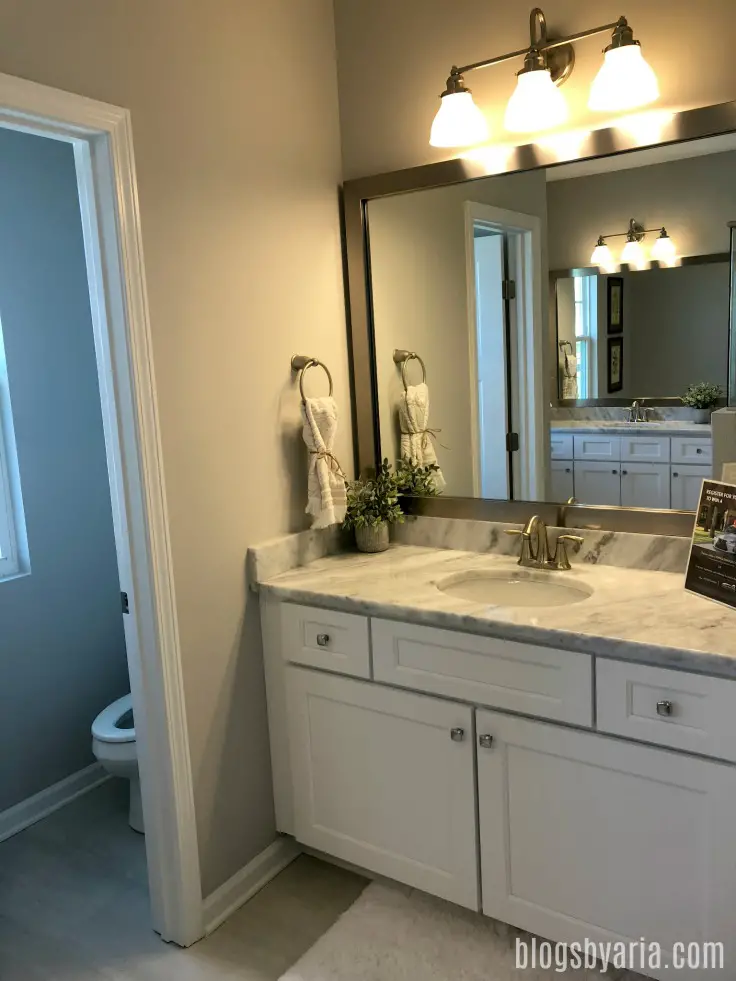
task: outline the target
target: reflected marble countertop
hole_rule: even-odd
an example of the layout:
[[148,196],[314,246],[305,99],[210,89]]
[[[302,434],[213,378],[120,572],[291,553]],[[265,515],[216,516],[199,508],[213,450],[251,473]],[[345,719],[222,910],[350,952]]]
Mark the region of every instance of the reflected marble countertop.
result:
[[651,433],[661,435],[678,436],[700,436],[704,438],[711,438],[712,432],[710,425],[684,421],[657,421],[642,423],[628,423],[624,421],[594,420],[553,420],[550,424],[551,431],[559,433],[576,433],[581,432],[632,435],[646,435]]
[[570,572],[549,572],[563,582],[581,582],[593,588],[593,595],[578,603],[562,607],[529,608],[491,606],[447,595],[435,583],[451,573],[486,570],[515,572],[516,560],[507,556],[394,544],[387,552],[376,555],[345,553],[323,558],[258,584],[259,591],[279,599],[320,607],[503,638],[736,679],[736,612],[683,591],[683,574],[669,573],[577,564]]

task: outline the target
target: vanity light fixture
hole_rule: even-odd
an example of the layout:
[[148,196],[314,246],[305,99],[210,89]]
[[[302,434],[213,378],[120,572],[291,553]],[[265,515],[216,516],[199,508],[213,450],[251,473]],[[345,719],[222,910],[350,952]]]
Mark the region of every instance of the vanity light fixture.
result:
[[517,74],[517,86],[506,108],[505,127],[512,132],[530,132],[551,128],[564,122],[568,114],[566,101],[558,88],[571,74],[575,60],[574,42],[612,30],[612,42],[605,50],[605,60],[591,88],[589,107],[606,112],[629,110],[657,100],[659,94],[656,76],[642,56],[640,46],[624,16],[615,22],[557,39],[550,39],[547,34],[546,16],[538,6],[530,13],[530,47],[461,67],[452,66],[430,134],[430,144],[439,147],[465,147],[488,141],[489,133],[484,115],[475,103],[463,77],[469,72],[524,56],[524,66]]
[[[600,235],[591,257],[591,264],[597,266],[605,273],[615,272],[618,268],[606,239],[625,236],[626,242],[621,253],[620,262],[629,266],[638,271],[648,268],[650,259],[656,260],[660,265],[672,266],[676,263],[677,255],[675,245],[664,227],[653,229],[646,229],[632,217],[626,232]],[[659,232],[659,236],[656,240],[648,257],[642,244],[646,234],[655,231]]]

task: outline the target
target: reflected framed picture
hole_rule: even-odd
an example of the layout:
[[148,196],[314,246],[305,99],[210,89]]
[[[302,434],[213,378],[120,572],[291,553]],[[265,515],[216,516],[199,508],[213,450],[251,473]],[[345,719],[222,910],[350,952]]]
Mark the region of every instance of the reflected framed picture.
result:
[[623,337],[608,338],[608,393],[614,393],[623,390]]
[[623,296],[624,280],[620,277],[611,277],[609,276],[607,280],[607,330],[608,334],[618,334],[623,332]]

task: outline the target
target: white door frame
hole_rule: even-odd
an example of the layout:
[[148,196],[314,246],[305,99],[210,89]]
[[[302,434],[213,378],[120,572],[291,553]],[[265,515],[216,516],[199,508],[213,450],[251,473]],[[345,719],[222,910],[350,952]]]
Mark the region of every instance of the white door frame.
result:
[[515,498],[525,500],[544,500],[546,475],[544,445],[544,385],[542,329],[542,245],[540,217],[510,211],[479,202],[465,201],[465,224],[471,415],[471,435],[473,451],[473,479],[475,496],[480,496],[481,485],[478,406],[478,375],[476,333],[477,328],[474,240],[474,223],[478,221],[503,231],[514,233],[510,261],[517,284],[511,333],[512,350],[508,352],[514,384],[512,393],[513,405],[513,422],[518,431],[521,447],[518,460],[513,472]]
[[204,935],[203,912],[193,790],[163,470],[130,115],[127,110],[0,73],[0,125],[64,141],[73,145],[76,164],[121,589],[129,595],[130,613],[124,620],[142,786],[153,927],[165,939],[186,947]]

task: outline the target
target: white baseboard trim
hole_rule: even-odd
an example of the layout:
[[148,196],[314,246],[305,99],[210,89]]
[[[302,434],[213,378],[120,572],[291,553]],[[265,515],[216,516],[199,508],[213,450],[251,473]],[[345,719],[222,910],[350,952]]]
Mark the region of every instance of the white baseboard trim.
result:
[[288,865],[301,853],[302,849],[292,838],[284,836],[279,838],[206,898],[203,903],[204,918],[206,934],[210,934]]
[[43,819],[80,796],[109,779],[110,775],[105,771],[98,761],[77,772],[4,811],[0,813],[0,843]]

